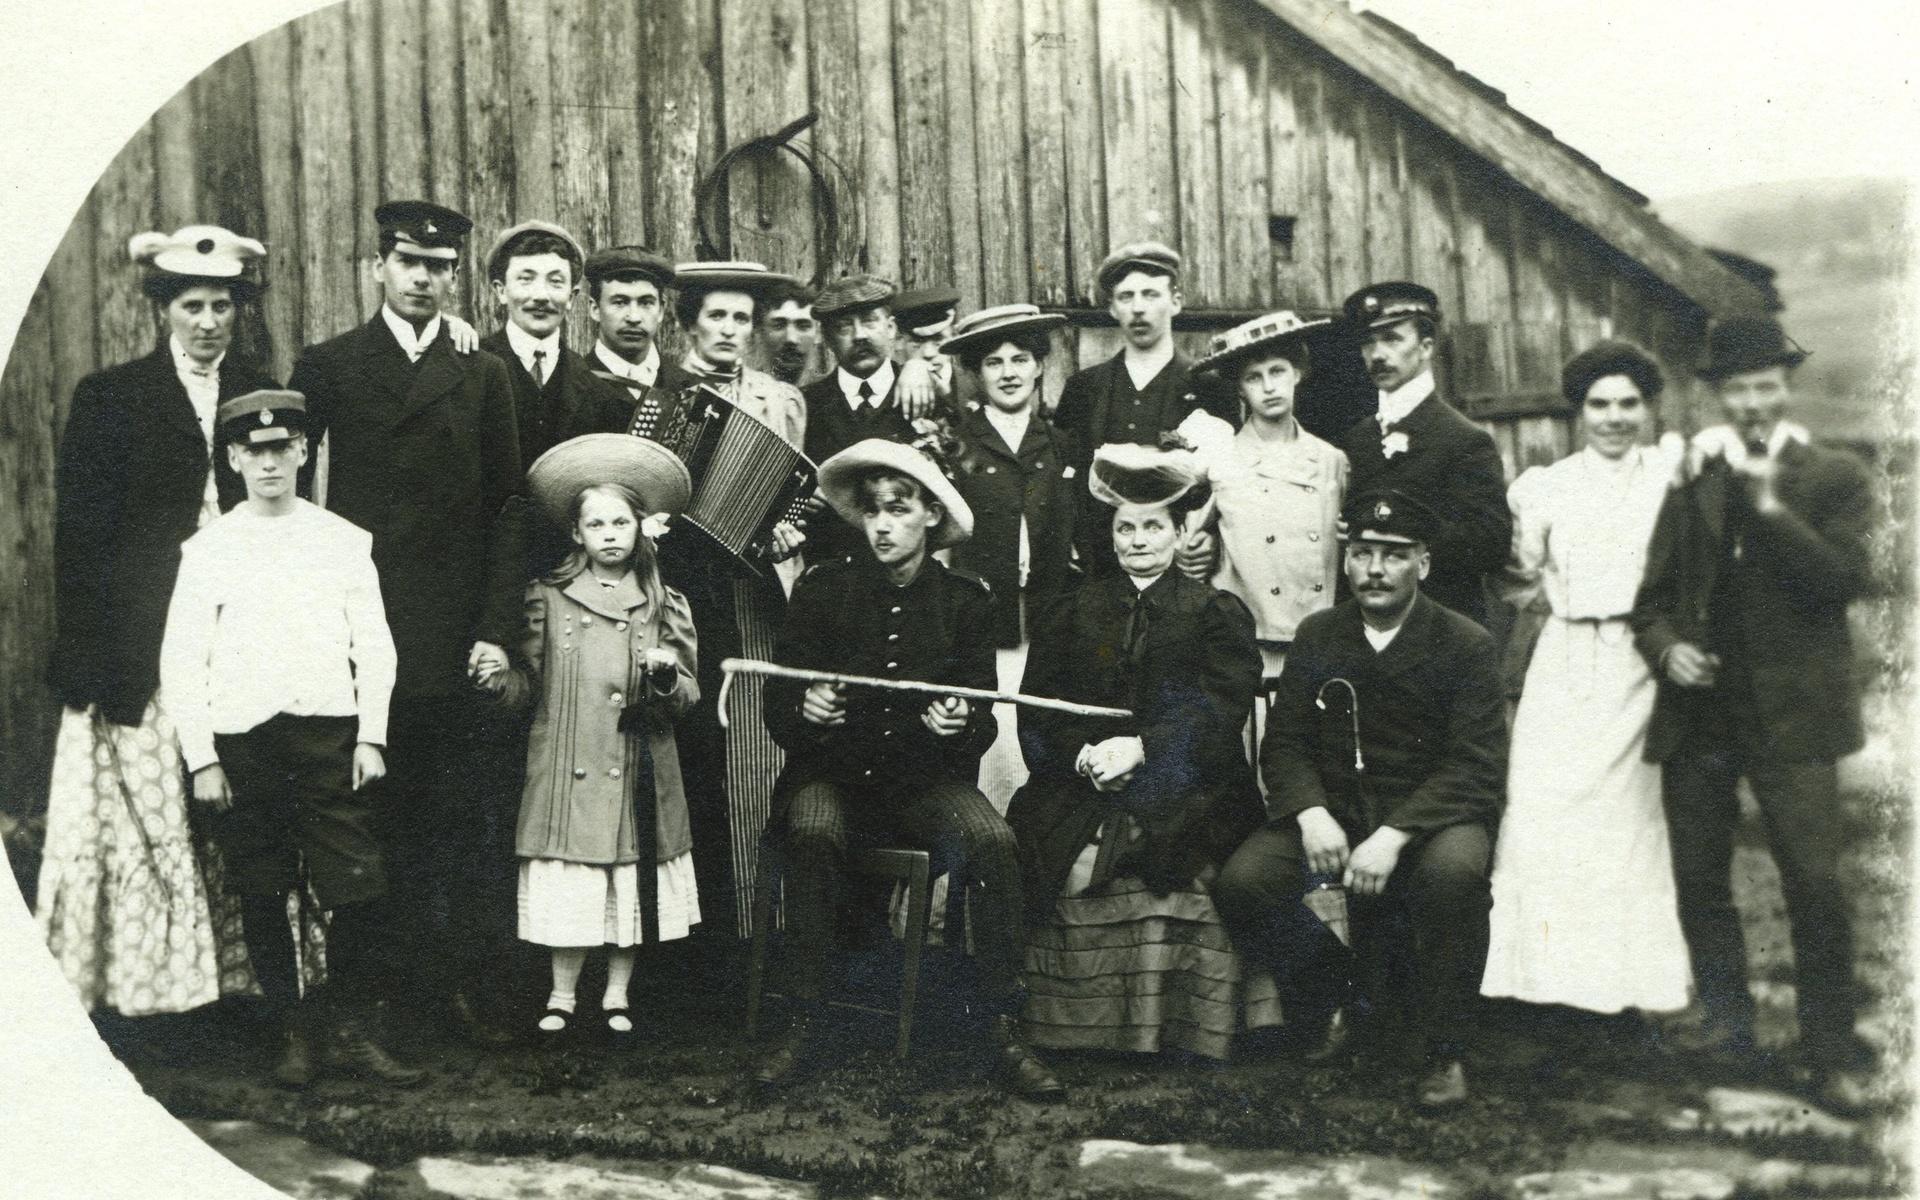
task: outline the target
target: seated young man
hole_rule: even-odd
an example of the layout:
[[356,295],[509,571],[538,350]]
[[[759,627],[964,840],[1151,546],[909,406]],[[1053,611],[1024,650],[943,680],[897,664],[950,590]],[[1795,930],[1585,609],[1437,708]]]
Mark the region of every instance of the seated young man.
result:
[[1422,1107],[1445,1108],[1467,1098],[1463,1039],[1485,965],[1489,934],[1491,845],[1502,805],[1507,741],[1503,695],[1492,637],[1471,620],[1421,594],[1437,519],[1422,503],[1396,490],[1358,495],[1346,508],[1345,570],[1354,597],[1302,619],[1285,664],[1260,754],[1270,820],[1238,848],[1213,887],[1214,902],[1240,950],[1276,973],[1289,1021],[1324,1030],[1307,1057],[1327,1058],[1344,1039],[1343,1006],[1362,1004],[1353,987],[1353,955],[1303,901],[1314,885],[1345,886],[1351,901],[1353,948],[1366,961],[1410,954],[1418,1011],[1407,1015],[1423,1038],[1428,1068],[1415,1093]]
[[[1016,1093],[1037,1098],[1057,1095],[1064,1089],[1024,1046],[1018,1035],[1019,973],[1022,945],[1020,876],[1012,831],[974,784],[980,757],[995,735],[992,709],[955,697],[770,678],[762,695],[765,724],[787,754],[770,825],[784,840],[788,978],[803,1010],[784,1040],[754,1073],[759,1085],[772,1085],[791,1077],[818,1047],[818,1012],[835,937],[838,892],[849,845],[911,846],[931,850],[938,866],[973,887],[970,927],[989,998],[992,1042],[1003,1080]],[[820,490],[837,513],[862,531],[869,553],[812,568],[797,585],[775,657],[789,667],[989,689],[996,683],[991,595],[980,579],[942,566],[930,553],[967,539],[973,516],[941,468],[917,448],[870,438],[842,450],[820,467]]]

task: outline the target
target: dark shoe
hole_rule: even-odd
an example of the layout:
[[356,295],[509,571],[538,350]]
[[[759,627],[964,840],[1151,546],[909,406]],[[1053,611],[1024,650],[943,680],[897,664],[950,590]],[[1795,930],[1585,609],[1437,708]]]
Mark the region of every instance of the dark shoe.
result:
[[1010,1014],[994,1018],[991,1029],[994,1052],[1002,1082],[1008,1089],[1025,1098],[1036,1100],[1056,1100],[1065,1096],[1066,1088],[1024,1044],[1019,1035],[1018,1019]]
[[327,1066],[362,1078],[375,1080],[396,1087],[413,1087],[423,1082],[427,1076],[424,1070],[403,1064],[393,1058],[382,1048],[356,1022],[339,1025],[328,1042]]
[[1325,1024],[1317,1033],[1306,1038],[1300,1056],[1302,1062],[1309,1065],[1319,1065],[1334,1061],[1346,1053],[1350,1035],[1350,1030],[1344,1008],[1335,1008],[1327,1018]]
[[1455,1058],[1438,1065],[1421,1080],[1416,1089],[1416,1103],[1420,1108],[1432,1111],[1454,1107],[1464,1102],[1470,1094],[1463,1063]]
[[292,1017],[286,1023],[281,1035],[282,1041],[280,1057],[272,1069],[272,1077],[279,1086],[294,1090],[306,1089],[313,1077],[312,1049],[305,1021]]
[[512,1044],[514,1036],[485,1019],[464,992],[455,992],[451,999],[450,1006],[453,1023],[467,1042],[473,1045],[484,1048],[499,1048]]
[[770,1088],[785,1082],[799,1071],[809,1058],[815,1038],[814,1019],[803,1014],[794,1020],[779,1045],[763,1059],[753,1073],[753,1083],[760,1088]]

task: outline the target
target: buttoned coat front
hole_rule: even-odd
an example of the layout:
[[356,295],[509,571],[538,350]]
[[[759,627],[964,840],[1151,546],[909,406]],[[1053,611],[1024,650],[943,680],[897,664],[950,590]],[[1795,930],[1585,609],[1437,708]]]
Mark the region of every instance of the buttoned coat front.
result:
[[1213,583],[1241,598],[1253,613],[1257,638],[1267,642],[1289,642],[1303,617],[1333,604],[1340,575],[1340,547],[1334,533],[1348,481],[1348,461],[1341,451],[1301,428],[1297,441],[1280,446],[1263,446],[1248,426],[1235,436],[1230,459],[1210,472],[1219,516],[1220,565]]
[[986,580],[998,600],[995,609],[996,638],[1001,647],[1017,646],[1021,640],[1020,528],[1023,517],[1028,530],[1029,570],[1025,591],[1029,601],[1029,621],[1039,605],[1075,586],[1079,574],[1072,561],[1073,538],[1085,482],[1074,466],[1066,437],[1037,415],[1031,418],[1018,448],[1010,447],[982,411],[974,409],[961,420],[958,433],[963,450],[954,480],[976,521],[971,538],[953,550],[952,562]]
[[[651,638],[648,602],[636,585],[606,590],[586,570],[562,587],[538,581],[526,590],[526,630],[519,643],[516,666],[535,699],[524,788],[516,838],[517,855],[602,865],[639,861],[633,789],[637,774],[644,774],[634,736],[618,730],[623,710],[633,703],[645,704],[653,714],[644,735],[652,768],[652,808],[656,860],[664,862],[691,849],[689,818],[672,723],[698,700],[695,632],[686,599],[668,588],[657,641]],[[671,651],[677,660],[673,688],[656,691],[647,680],[644,651],[654,645]]]

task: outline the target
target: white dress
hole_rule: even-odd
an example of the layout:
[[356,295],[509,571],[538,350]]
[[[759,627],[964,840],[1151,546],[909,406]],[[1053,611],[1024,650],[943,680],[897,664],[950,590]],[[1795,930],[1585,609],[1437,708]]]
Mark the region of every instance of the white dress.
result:
[[1642,446],[1616,463],[1585,449],[1549,467],[1528,469],[1509,489],[1516,541],[1505,587],[1509,599],[1523,605],[1543,595],[1551,609],[1533,654],[1512,730],[1507,807],[1499,832],[1492,884],[1491,942],[1482,994],[1612,1013],[1631,1008],[1654,1012],[1677,1011],[1688,1004],[1689,963],[1678,917],[1659,767],[1641,758],[1657,687],[1625,621],[1640,581],[1653,526],[1674,468],[1663,450]]

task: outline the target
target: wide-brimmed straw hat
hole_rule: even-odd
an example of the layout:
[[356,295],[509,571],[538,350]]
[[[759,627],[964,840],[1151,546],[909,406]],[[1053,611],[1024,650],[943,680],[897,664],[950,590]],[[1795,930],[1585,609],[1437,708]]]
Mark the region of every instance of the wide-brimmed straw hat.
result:
[[1032,304],[1008,304],[978,310],[956,321],[947,337],[940,345],[941,353],[951,355],[963,354],[971,349],[985,350],[1021,334],[1048,331],[1066,323],[1067,318],[1062,314],[1044,313]]
[[264,285],[244,274],[249,263],[266,255],[263,243],[214,225],[189,225],[170,234],[154,231],[134,235],[128,242],[129,255],[136,264],[146,269],[145,286],[150,295],[160,291],[176,291],[182,281],[201,281],[228,288],[236,301],[255,297]]
[[658,442],[624,433],[591,433],[557,444],[538,457],[528,470],[528,487],[538,507],[556,524],[567,526],[573,501],[588,486],[619,483],[633,490],[641,499],[645,514],[676,514],[685,508],[691,497],[691,479],[683,462]]
[[1125,504],[1174,505],[1205,481],[1193,452],[1127,443],[1108,443],[1098,448],[1093,457],[1088,480],[1089,492],[1097,500],[1114,508]]
[[863,515],[859,493],[860,484],[876,470],[900,474],[915,480],[945,508],[946,518],[929,533],[929,549],[942,549],[969,540],[975,522],[969,505],[933,459],[910,445],[873,437],[859,442],[829,457],[818,469],[818,490],[838,515],[858,527]]
[[1332,327],[1330,320],[1305,321],[1289,310],[1279,310],[1250,320],[1213,337],[1208,354],[1193,365],[1193,371],[1231,372],[1247,360],[1267,351],[1277,351],[1291,344],[1303,342],[1316,331]]
[[675,268],[674,284],[679,290],[707,292],[722,290],[743,292],[757,297],[765,294],[768,289],[780,283],[797,284],[798,280],[791,276],[772,271],[761,263],[741,260],[681,262]]

